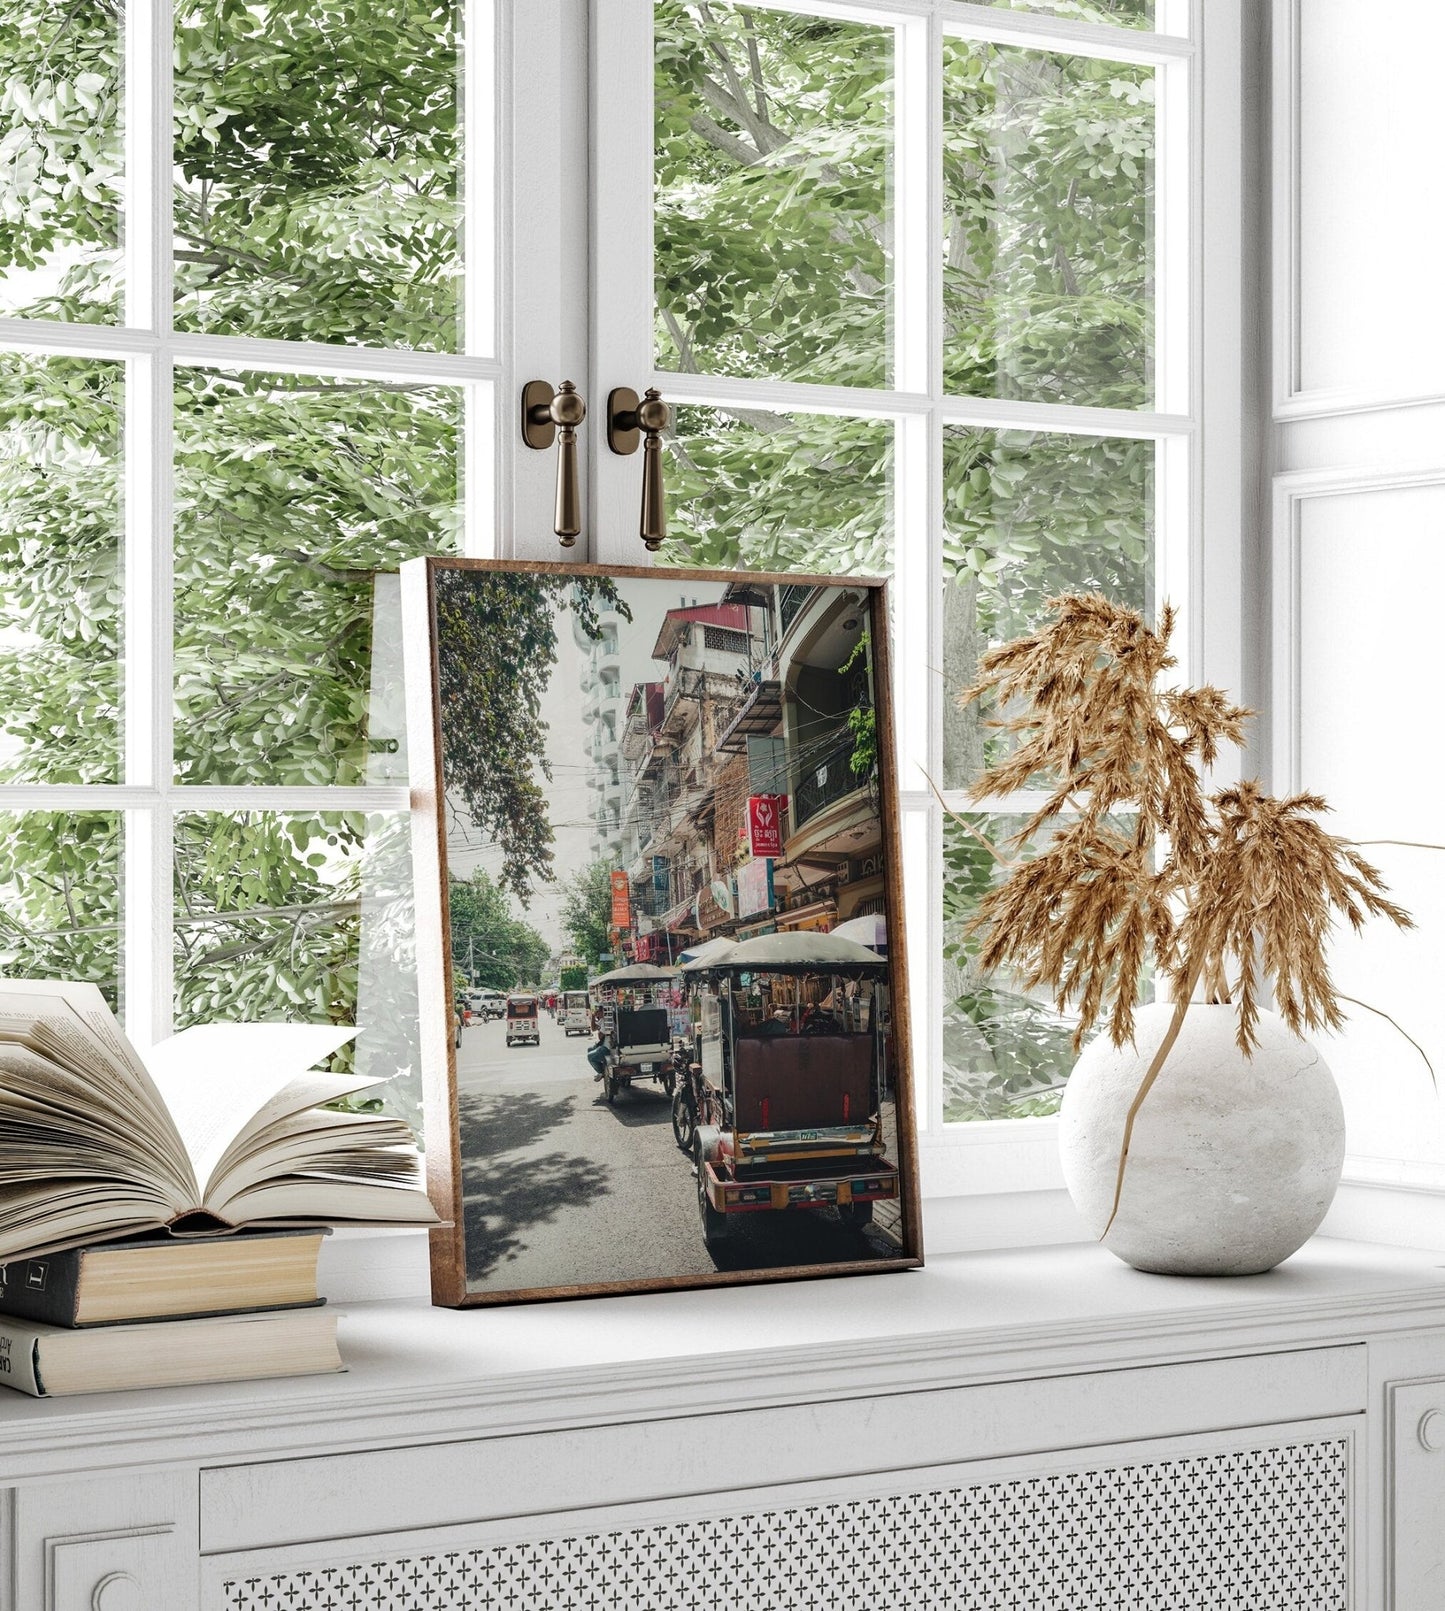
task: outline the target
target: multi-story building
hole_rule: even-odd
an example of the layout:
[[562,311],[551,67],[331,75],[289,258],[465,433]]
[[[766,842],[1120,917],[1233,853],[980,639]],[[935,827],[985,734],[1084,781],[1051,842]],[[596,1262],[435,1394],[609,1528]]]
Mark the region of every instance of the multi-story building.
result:
[[658,681],[634,684],[627,699],[621,742],[624,776],[622,850],[631,880],[635,931],[633,955],[667,960],[732,918],[731,860],[717,856],[714,833],[720,778],[718,740],[750,686],[760,647],[758,612],[749,603],[725,602],[679,607],[666,612],[653,649],[653,661],[664,674]]
[[[626,700],[620,739],[622,793],[621,862],[630,876],[634,933],[632,955],[665,962],[707,937],[782,929],[829,930],[854,917],[883,912],[884,886],[876,770],[862,759],[873,698],[866,643],[867,598],[835,587],[775,586],[738,580],[717,604],[668,611],[653,651],[662,679],[633,685]],[[749,857],[747,799],[764,794],[786,797],[781,856],[763,865]]]
[[572,610],[573,636],[581,657],[581,715],[587,726],[586,756],[590,767],[588,785],[589,851],[591,860],[606,859],[611,865],[620,865],[622,795],[619,741],[623,717],[618,612],[604,606],[597,612],[598,637],[592,638],[582,626],[579,611]]
[[740,901],[740,932],[762,928],[829,930],[850,918],[883,912],[884,885],[876,775],[870,766],[855,771],[854,758],[861,749],[854,714],[871,711],[873,700],[866,646],[860,647],[867,625],[866,598],[851,591],[797,585],[766,588],[741,580],[730,587],[724,598],[753,604],[767,652],[759,659],[747,694],[719,739],[723,751],[748,758],[748,792],[787,796],[782,855],[767,872],[742,865],[736,877]]

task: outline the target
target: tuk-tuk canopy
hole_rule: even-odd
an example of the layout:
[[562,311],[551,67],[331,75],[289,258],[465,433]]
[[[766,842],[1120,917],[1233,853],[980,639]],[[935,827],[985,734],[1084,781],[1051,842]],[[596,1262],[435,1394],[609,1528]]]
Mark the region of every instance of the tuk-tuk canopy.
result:
[[888,963],[867,947],[848,939],[805,931],[778,933],[760,936],[737,943],[716,955],[685,966],[684,972],[769,972],[792,973],[820,972],[862,976],[883,976],[887,973]]
[[635,963],[609,972],[589,981],[589,989],[598,986],[655,983],[673,979],[678,970],[645,963]]
[[705,966],[710,962],[719,958],[738,943],[729,937],[717,937],[685,950],[680,957],[680,971],[691,971]]

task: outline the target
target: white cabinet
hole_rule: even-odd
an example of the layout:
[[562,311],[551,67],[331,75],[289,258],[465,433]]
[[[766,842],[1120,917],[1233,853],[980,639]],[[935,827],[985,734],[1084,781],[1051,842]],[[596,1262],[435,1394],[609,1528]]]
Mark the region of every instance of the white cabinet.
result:
[[349,1376],[55,1401],[0,1399],[0,1558],[14,1559],[14,1599],[0,1570],[0,1611],[686,1611],[948,1607],[952,1611],[1218,1611],[1428,1611],[1445,1602],[1440,1516],[1445,1513],[1445,1281],[1428,1257],[1319,1242],[1272,1277],[1189,1282],[1138,1275],[1089,1247],[956,1257],[906,1275],[457,1314],[414,1306],[358,1306],[342,1326]]
[[[617,1606],[620,1611],[690,1611],[699,1606],[777,1611],[805,1607],[1071,1611],[1107,1607],[1207,1611],[1226,1606],[1343,1611],[1352,1604],[1354,1455],[1362,1416],[1077,1451],[1071,1455],[963,1463],[600,1509],[213,1557],[204,1560],[202,1611],[316,1611],[355,1604],[369,1611],[472,1611],[483,1606],[568,1611]],[[722,1445],[711,1445],[712,1463],[725,1470],[736,1465]]]

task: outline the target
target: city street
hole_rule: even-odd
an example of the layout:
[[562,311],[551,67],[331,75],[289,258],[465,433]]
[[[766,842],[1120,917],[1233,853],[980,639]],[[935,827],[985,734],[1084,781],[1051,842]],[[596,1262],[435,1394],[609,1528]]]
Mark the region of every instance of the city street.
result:
[[[609,1108],[585,1058],[588,1037],[567,1037],[544,1010],[540,1017],[541,1045],[506,1047],[504,1021],[474,1022],[464,1029],[458,1057],[458,1096],[469,1289],[498,1291],[708,1274],[717,1267],[703,1245],[691,1166],[672,1140],[669,1099],[657,1083],[638,1082]],[[888,1257],[893,1250],[867,1233],[846,1231],[828,1213],[748,1214],[729,1268],[754,1268]]]

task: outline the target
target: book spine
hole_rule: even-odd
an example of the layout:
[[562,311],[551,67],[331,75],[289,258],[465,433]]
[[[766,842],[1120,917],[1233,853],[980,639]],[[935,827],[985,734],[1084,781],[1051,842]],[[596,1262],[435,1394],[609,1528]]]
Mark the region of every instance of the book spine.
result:
[[0,1313],[73,1328],[78,1323],[78,1299],[84,1250],[64,1252],[0,1265]]
[[28,1326],[12,1324],[4,1317],[0,1315],[0,1385],[37,1397],[46,1396],[40,1372],[39,1351],[40,1338]]

